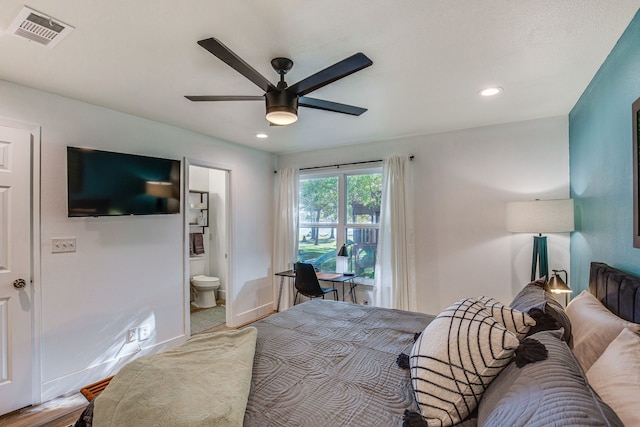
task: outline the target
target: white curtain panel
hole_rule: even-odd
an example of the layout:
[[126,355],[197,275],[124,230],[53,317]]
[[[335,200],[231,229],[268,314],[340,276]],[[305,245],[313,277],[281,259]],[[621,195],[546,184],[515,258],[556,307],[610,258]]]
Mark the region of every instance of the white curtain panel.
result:
[[380,225],[380,232],[376,265],[374,293],[374,305],[381,307],[417,311],[415,273],[414,229],[412,200],[413,192],[411,162],[408,156],[394,156],[384,161],[383,170],[383,183]]
[[[278,181],[274,231],[273,265],[274,273],[285,271],[291,268],[291,263],[296,261],[297,253],[298,203],[299,170],[295,169],[283,168],[278,171]],[[280,312],[290,307],[292,302],[291,287],[288,278],[284,278],[280,303]],[[274,310],[277,306],[281,280],[280,276],[274,276]]]

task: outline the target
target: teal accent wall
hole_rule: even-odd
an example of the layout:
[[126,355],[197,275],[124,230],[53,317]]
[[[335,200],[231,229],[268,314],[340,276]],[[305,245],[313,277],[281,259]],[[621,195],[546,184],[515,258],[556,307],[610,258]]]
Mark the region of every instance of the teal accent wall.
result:
[[576,230],[571,237],[571,272],[570,283],[575,295],[588,287],[590,261],[604,262],[625,271],[640,275],[640,249],[633,248],[633,178],[632,155],[633,150],[631,105],[640,95],[640,12],[638,12],[589,85],[569,114],[570,183],[571,197],[575,199],[576,213]]

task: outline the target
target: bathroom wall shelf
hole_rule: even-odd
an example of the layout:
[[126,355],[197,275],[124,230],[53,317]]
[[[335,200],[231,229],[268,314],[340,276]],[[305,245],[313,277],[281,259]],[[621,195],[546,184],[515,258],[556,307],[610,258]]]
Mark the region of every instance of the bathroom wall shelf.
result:
[[202,231],[204,234],[204,228],[209,226],[208,225],[209,196],[208,192],[203,191],[189,190],[189,226],[202,227]]

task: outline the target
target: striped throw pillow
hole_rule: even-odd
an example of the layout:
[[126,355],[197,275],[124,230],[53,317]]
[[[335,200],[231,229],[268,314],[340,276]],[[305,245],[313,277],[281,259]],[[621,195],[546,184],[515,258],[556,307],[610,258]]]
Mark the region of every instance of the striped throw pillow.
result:
[[520,339],[524,339],[531,328],[536,325],[536,320],[526,313],[508,307],[493,298],[485,296],[482,296],[477,298],[491,314],[494,318]]
[[492,380],[511,362],[513,354],[520,343],[517,337],[496,320],[479,300],[472,298],[459,301],[443,311],[428,325],[416,341],[411,352],[409,362],[414,395],[421,414],[429,426],[450,426],[461,422],[476,408],[483,393]]

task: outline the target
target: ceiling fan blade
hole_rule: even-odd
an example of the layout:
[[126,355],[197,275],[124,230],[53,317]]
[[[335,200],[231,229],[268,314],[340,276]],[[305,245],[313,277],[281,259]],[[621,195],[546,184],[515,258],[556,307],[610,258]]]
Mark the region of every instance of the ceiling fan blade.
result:
[[367,56],[362,53],[357,53],[327,68],[312,75],[289,87],[287,90],[294,93],[299,96],[303,96],[311,92],[342,78],[356,72],[373,64],[373,63]]
[[206,101],[264,101],[264,96],[185,96],[185,98],[195,102]]
[[251,81],[259,87],[265,92],[276,89],[276,87],[257,71],[248,64],[227,47],[215,38],[210,38],[196,42],[201,46]]
[[300,106],[328,111],[341,113],[353,115],[358,116],[362,114],[368,109],[359,107],[323,100],[313,98],[305,97],[300,97],[298,104]]

